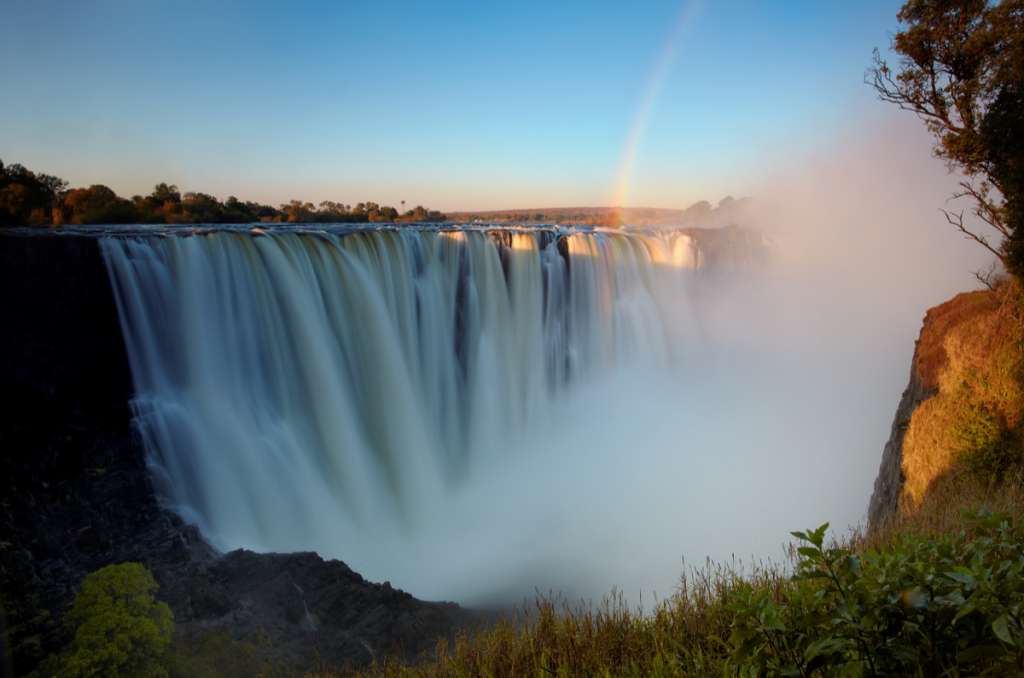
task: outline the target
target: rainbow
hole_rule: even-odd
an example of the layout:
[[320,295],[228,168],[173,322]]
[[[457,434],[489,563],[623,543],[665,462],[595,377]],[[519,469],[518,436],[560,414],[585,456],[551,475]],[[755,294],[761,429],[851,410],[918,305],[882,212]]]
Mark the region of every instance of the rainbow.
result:
[[677,18],[661,50],[645,85],[644,93],[636,109],[624,141],[613,191],[611,205],[621,221],[622,211],[628,204],[638,147],[649,124],[650,116],[674,63],[679,46],[686,31],[697,15],[701,4],[701,0],[684,0]]

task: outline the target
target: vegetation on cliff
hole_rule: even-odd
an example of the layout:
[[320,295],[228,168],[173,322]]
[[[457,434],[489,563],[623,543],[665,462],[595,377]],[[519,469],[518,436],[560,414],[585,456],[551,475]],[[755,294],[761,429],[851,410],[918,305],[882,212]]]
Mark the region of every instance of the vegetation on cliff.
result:
[[916,367],[926,386],[935,393],[915,410],[909,422],[903,448],[902,468],[905,480],[899,503],[902,513],[911,513],[921,508],[925,502],[948,503],[948,495],[993,493],[1020,483],[1023,462],[1021,420],[1024,413],[1024,334],[1021,329],[1024,309],[1017,283],[1006,282],[994,292],[977,292],[961,295],[929,311],[916,352]]
[[401,213],[393,207],[363,201],[353,206],[326,200],[317,205],[297,200],[275,207],[238,199],[233,196],[222,202],[211,195],[199,192],[181,193],[176,186],[160,182],[148,196],[133,196],[130,200],[122,198],[106,186],[98,184],[83,188],[69,189],[66,181],[57,177],[32,171],[19,164],[5,166],[0,160],[0,226],[57,226],[65,224],[159,224],[284,222],[299,223],[433,222],[446,220],[445,214],[419,206]]

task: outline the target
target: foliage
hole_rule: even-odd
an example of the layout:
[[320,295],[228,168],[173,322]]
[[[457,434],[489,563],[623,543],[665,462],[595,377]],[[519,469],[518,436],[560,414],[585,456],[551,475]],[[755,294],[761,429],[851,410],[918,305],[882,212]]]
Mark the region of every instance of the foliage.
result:
[[997,256],[1012,274],[1024,275],[1024,231],[1019,233],[1024,185],[1022,174],[1021,104],[1024,87],[1024,0],[907,0],[897,15],[903,27],[894,37],[892,47],[902,58],[895,70],[875,51],[874,66],[868,72],[868,79],[883,101],[893,103],[921,118],[936,141],[935,154],[964,175],[960,192],[954,197],[969,197],[973,202],[973,215],[997,233],[1002,242],[994,243],[981,231],[966,222],[963,213],[946,212],[947,219],[962,233]]
[[[548,597],[539,597],[532,608],[477,632],[460,634],[454,641],[440,640],[435,655],[413,664],[392,658],[385,659],[365,672],[343,672],[339,675],[404,677],[463,676],[517,677],[522,676],[668,676],[713,675],[722,673],[728,649],[726,645],[732,614],[726,607],[729,591],[739,576],[732,568],[709,566],[683,577],[677,594],[646,611],[627,605],[620,595],[612,594],[600,606],[574,605]],[[772,568],[750,574],[766,586],[782,576]]]
[[253,643],[234,639],[226,630],[213,630],[201,634],[196,637],[181,637],[185,634],[176,634],[169,656],[170,672],[171,678],[247,678],[255,676],[268,676],[289,675],[280,668],[263,659]]
[[729,607],[737,614],[733,623],[731,664],[739,675],[1007,675],[1024,670],[1024,534],[1007,515],[979,512],[969,516],[969,527],[958,534],[939,538],[903,537],[890,547],[858,553],[845,548],[824,546],[826,524],[815,530],[792,533],[799,541],[797,570],[792,582],[775,593],[747,585],[739,588]]
[[61,220],[57,223],[83,224],[100,223],[116,224],[131,223],[135,221],[136,211],[131,203],[117,196],[110,188],[103,185],[93,185],[87,188],[74,189],[64,194],[60,203]]
[[0,226],[23,225],[45,225],[51,223],[53,210],[59,201],[59,197],[67,185],[62,179],[44,174],[37,174],[18,164],[6,166],[0,160]]
[[223,203],[211,195],[199,192],[181,193],[177,186],[160,182],[148,196],[134,196],[129,200],[119,197],[111,188],[99,184],[67,191],[67,181],[48,175],[34,173],[17,164],[6,167],[0,161],[0,226],[32,226],[74,224],[192,224],[280,222],[299,223],[438,222],[446,220],[444,213],[418,206],[401,214],[395,208],[371,202],[359,203],[354,207],[334,201],[322,201],[318,207],[308,202],[293,200],[276,208],[230,196]]
[[59,659],[59,674],[63,676],[167,676],[167,652],[173,632],[173,617],[168,605],[153,599],[158,587],[150,572],[140,563],[122,563],[101,568],[86,577],[67,616],[67,622],[73,630],[73,640],[70,648]]
[[996,413],[980,405],[972,403],[965,408],[961,419],[954,424],[953,433],[957,440],[959,456],[968,471],[987,483],[995,483],[1020,464],[1020,443],[1008,428],[1004,419]]

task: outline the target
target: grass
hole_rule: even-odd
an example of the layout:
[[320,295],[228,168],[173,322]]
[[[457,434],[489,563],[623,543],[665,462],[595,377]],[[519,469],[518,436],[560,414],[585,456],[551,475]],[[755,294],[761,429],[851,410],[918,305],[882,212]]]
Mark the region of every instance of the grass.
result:
[[736,568],[709,564],[684,575],[675,594],[646,611],[628,605],[619,594],[612,594],[599,605],[572,605],[557,599],[541,597],[527,610],[474,635],[462,634],[452,643],[440,641],[434,655],[415,665],[388,659],[366,671],[314,674],[322,678],[329,676],[422,677],[445,676],[665,676],[721,674],[729,655],[729,638],[734,616],[728,605],[737,588],[753,582],[767,591],[782,587],[787,579],[780,568],[765,565],[742,577]]
[[937,392],[913,412],[904,441],[902,464],[905,482],[899,504],[904,513],[919,509],[927,494],[943,493],[940,485],[951,482],[963,487],[965,473],[984,483],[1017,471],[1021,465],[1020,423],[1024,412],[1024,334],[1021,327],[1021,293],[1017,283],[1006,283],[995,291],[961,295],[929,312],[916,353],[917,369],[927,388],[934,387]]
[[317,678],[429,678],[541,676],[638,676],[1015,675],[1024,670],[1024,506],[1018,501],[1009,513],[957,511],[955,521],[942,512],[935,534],[923,523],[894,524],[884,535],[849,535],[840,543],[826,543],[826,527],[796,533],[790,562],[783,566],[763,564],[751,571],[735,566],[708,565],[685,574],[676,593],[647,612],[627,605],[620,596],[610,596],[600,606],[573,606],[547,598],[538,599],[528,614],[502,621],[473,635],[463,634],[453,642],[440,641],[435,652],[412,664],[389,658],[363,671],[346,670],[311,674]]

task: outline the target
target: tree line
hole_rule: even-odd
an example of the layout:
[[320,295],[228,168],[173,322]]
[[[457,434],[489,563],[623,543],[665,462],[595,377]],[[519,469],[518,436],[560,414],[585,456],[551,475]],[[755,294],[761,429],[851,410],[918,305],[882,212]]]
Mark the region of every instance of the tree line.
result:
[[354,205],[325,200],[318,205],[297,200],[275,207],[230,196],[223,202],[211,195],[200,192],[180,192],[177,186],[164,183],[157,184],[149,195],[137,195],[129,199],[122,198],[106,185],[95,184],[85,188],[69,188],[68,182],[56,176],[34,172],[19,164],[5,165],[0,159],[0,227],[25,226],[58,226],[68,224],[138,224],[239,223],[401,223],[446,221],[446,214],[420,206],[401,213],[393,207],[370,202],[361,202]]

